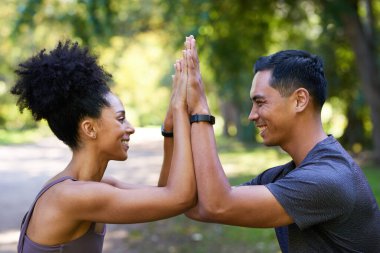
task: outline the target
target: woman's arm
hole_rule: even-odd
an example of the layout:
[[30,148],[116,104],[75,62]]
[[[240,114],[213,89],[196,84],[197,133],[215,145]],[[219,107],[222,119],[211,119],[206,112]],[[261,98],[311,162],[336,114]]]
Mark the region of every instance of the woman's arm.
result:
[[[170,170],[173,154],[174,142],[173,137],[164,137],[164,146],[163,161],[159,178],[158,185],[159,187],[166,186]],[[173,75],[172,78],[173,81],[172,86],[172,91],[171,98],[167,113],[164,122],[163,127],[166,132],[173,132],[173,108],[172,108],[175,91],[176,86],[179,80],[179,76]],[[176,69],[176,68],[176,64],[174,64],[174,68]]]
[[161,187],[166,186],[170,170],[173,154],[174,142],[172,137],[164,137],[164,148],[163,161],[159,178],[158,182],[158,186]]
[[112,186],[117,188],[124,189],[136,189],[141,188],[154,187],[154,186],[138,184],[135,184],[127,183],[123,181],[119,180],[112,176],[108,176],[108,175],[102,178],[101,182]]
[[61,212],[75,220],[85,220],[108,223],[135,223],[151,221],[162,219],[177,215],[189,209],[195,204],[196,196],[196,187],[191,148],[190,137],[190,125],[187,111],[186,96],[187,72],[184,59],[176,64],[177,85],[174,88],[174,97],[171,103],[173,115],[173,131],[174,129],[172,160],[169,169],[166,186],[162,187],[154,187],[131,189],[120,189],[104,183],[88,182],[67,182],[61,185],[56,186],[62,188],[56,193],[60,195],[56,198],[57,206]]

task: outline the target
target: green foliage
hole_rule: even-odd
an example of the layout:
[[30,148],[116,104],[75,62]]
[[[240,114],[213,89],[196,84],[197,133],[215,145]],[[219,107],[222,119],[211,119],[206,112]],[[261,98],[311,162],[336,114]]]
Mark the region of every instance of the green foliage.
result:
[[380,205],[380,183],[379,185],[380,179],[380,165],[365,165],[364,168],[364,172],[370,184],[372,190],[374,194],[377,201],[378,205]]
[[52,135],[52,134],[46,123],[39,123],[39,128],[19,129],[14,130],[10,129],[6,130],[4,129],[0,129],[0,145],[7,145],[22,144],[35,142],[44,137]]

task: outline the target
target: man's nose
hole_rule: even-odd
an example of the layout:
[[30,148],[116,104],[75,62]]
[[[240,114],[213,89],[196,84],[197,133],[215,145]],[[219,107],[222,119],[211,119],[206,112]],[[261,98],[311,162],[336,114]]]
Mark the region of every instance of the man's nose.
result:
[[252,108],[248,117],[249,120],[252,121],[256,121],[258,118],[258,114],[254,106],[252,106]]

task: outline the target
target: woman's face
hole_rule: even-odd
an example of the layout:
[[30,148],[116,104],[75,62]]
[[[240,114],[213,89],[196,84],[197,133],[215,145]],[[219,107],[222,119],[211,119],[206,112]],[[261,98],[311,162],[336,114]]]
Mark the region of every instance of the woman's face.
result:
[[129,146],[130,135],[134,133],[134,129],[130,123],[126,119],[124,107],[119,98],[110,92],[106,96],[107,101],[111,105],[108,107],[104,107],[102,110],[101,116],[98,122],[99,126],[97,136],[97,142],[102,154],[108,160],[117,160],[121,161],[127,159],[127,153]]

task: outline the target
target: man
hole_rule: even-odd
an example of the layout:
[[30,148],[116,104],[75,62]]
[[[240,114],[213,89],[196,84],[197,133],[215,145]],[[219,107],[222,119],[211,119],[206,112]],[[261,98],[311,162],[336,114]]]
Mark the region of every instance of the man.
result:
[[[261,57],[255,64],[252,86],[249,94],[253,104],[248,119],[254,122],[266,146],[279,146],[291,156],[292,162],[269,169],[252,180],[239,187],[231,187],[224,172],[218,157],[210,112],[204,91],[199,68],[199,64],[194,38],[190,37],[187,44],[188,64],[188,81],[187,102],[192,124],[191,129],[191,139],[198,191],[198,205],[186,214],[189,218],[201,221],[257,228],[274,227],[282,252],[380,252],[380,211],[366,178],[358,166],[332,135],[325,135],[321,120],[321,110],[326,98],[326,83],[321,59],[304,51],[292,50],[282,51],[266,57]],[[256,160],[252,156],[252,164]],[[193,116],[197,114],[206,116]]]

